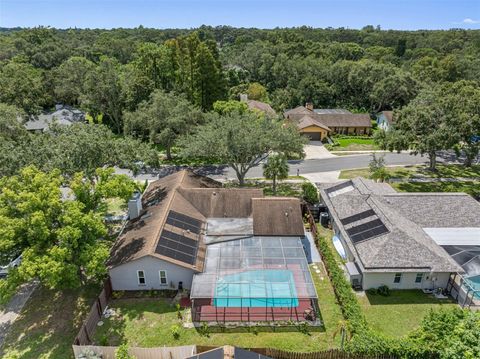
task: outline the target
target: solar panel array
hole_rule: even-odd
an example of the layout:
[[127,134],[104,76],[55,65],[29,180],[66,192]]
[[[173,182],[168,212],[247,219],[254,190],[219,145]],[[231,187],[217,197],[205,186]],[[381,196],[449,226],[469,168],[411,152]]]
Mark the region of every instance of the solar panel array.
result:
[[346,230],[350,237],[353,243],[357,243],[377,236],[383,234],[390,232],[380,219],[376,219],[371,221],[355,226]]
[[349,181],[345,181],[347,182],[344,182],[329,188],[327,190],[328,193],[331,193],[342,189],[351,186],[351,182]]
[[171,210],[168,215],[166,222],[167,223],[175,227],[192,232],[192,233],[199,234],[201,228],[202,222],[199,220],[185,215]]
[[[187,236],[176,233],[166,229],[163,229],[156,247],[156,253],[191,265],[195,264],[198,247],[198,241],[195,240]],[[174,211],[170,211],[166,219],[166,223],[183,231],[188,231],[189,233],[199,235],[203,223],[199,220]]]
[[347,225],[366,218],[376,215],[375,211],[372,209],[370,209],[363,212],[358,213],[354,215],[341,219],[341,223],[344,225]]
[[187,358],[188,359],[224,359],[224,352],[223,347],[201,353]]

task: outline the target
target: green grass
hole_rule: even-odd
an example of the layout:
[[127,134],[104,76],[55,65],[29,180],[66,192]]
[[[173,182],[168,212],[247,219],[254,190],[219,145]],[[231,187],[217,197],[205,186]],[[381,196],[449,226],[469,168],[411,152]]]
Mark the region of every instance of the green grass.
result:
[[363,309],[369,325],[374,329],[382,333],[392,337],[400,337],[419,327],[424,316],[432,309],[437,309],[441,307],[456,306],[454,302],[448,299],[439,300],[430,295],[425,294],[419,290],[392,290],[390,296],[386,297],[378,295],[371,295],[359,296],[358,299]]
[[[405,167],[386,167],[386,170],[392,178],[409,178],[412,174],[417,173],[418,169],[416,166],[407,166]],[[357,177],[361,177],[370,178],[370,172],[368,168],[362,168],[358,169],[346,170],[340,172],[339,179],[351,179]]]
[[110,307],[114,308],[118,315],[112,318],[106,319],[104,325],[98,328],[95,338],[97,344],[117,345],[126,342],[131,346],[138,346],[142,347],[188,345],[193,344],[210,346],[235,345],[242,347],[271,347],[286,350],[306,352],[323,350],[338,346],[339,337],[333,339],[333,333],[342,317],[330,283],[322,268],[319,269],[323,272],[319,274],[312,272],[316,288],[319,295],[319,304],[325,327],[315,330],[311,330],[309,334],[302,334],[296,327],[271,330],[260,330],[256,333],[252,330],[241,328],[202,335],[195,329],[180,328],[180,335],[178,339],[174,339],[171,330],[171,326],[180,324],[173,304],[164,299],[145,298],[141,299],[118,299],[111,302]]
[[58,291],[50,290],[40,287],[32,295],[17,318],[5,340],[3,358],[28,359],[44,359],[73,358],[72,346],[73,341],[92,304],[100,289],[96,287],[89,287],[85,289]]
[[334,142],[339,145],[333,146],[329,146],[330,151],[352,151],[373,150],[378,149],[378,146],[374,144],[373,138],[334,138]]
[[392,187],[398,191],[405,192],[464,192],[473,196],[476,197],[480,196],[480,182],[476,181],[470,181],[466,182],[431,182],[423,183],[425,182],[418,183],[420,182],[411,183],[413,182],[391,183]]

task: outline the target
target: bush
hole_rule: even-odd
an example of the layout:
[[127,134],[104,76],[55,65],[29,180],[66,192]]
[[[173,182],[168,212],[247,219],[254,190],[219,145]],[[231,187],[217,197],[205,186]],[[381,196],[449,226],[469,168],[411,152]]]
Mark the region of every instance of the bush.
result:
[[370,295],[376,295],[377,293],[377,289],[375,288],[368,288],[370,289],[366,290],[366,293]]
[[130,355],[128,350],[128,346],[127,344],[123,344],[119,346],[115,352],[115,359],[134,359],[134,356]]
[[380,295],[385,296],[390,296],[390,290],[388,286],[384,285],[382,285],[377,289],[377,293]]
[[316,186],[310,182],[304,182],[302,185],[302,196],[305,201],[311,204],[313,204],[318,203],[319,199],[318,192]]
[[170,329],[171,331],[171,333],[174,339],[177,340],[180,338],[180,326],[178,325],[172,325]]

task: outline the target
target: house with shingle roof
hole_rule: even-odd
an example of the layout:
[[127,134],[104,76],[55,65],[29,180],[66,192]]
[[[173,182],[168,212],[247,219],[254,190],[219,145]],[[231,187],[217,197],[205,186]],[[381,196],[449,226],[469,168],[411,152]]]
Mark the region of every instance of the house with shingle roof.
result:
[[74,123],[86,123],[85,113],[82,111],[73,107],[66,105],[58,104],[53,112],[46,112],[39,115],[31,117],[24,125],[27,131],[36,132],[42,132],[47,131],[49,127],[54,123],[61,125],[68,126]]
[[383,111],[377,114],[377,123],[378,127],[386,131],[387,130],[391,128],[394,124],[393,111]]
[[255,100],[248,99],[248,95],[246,94],[241,94],[240,97],[240,101],[246,103],[248,107],[250,110],[263,112],[266,115],[271,117],[275,117],[276,113],[274,109],[272,108],[270,104],[263,102]]
[[352,113],[344,109],[314,109],[312,103],[308,103],[304,106],[299,106],[293,109],[287,110],[284,113],[285,120],[296,125],[300,132],[306,136],[311,140],[323,140],[328,136],[332,134],[365,135],[370,134],[372,126],[369,114],[365,113],[361,114]]
[[[333,230],[335,247],[341,246],[339,253],[343,253],[346,264],[346,270],[353,285],[364,289],[377,288],[382,285],[395,289],[425,289],[446,288],[451,274],[458,273],[473,276],[480,276],[480,204],[467,194],[461,193],[398,193],[387,183],[378,183],[361,178],[357,178],[338,184],[325,186],[320,189],[321,196],[328,209]],[[463,246],[464,251],[453,251]]]

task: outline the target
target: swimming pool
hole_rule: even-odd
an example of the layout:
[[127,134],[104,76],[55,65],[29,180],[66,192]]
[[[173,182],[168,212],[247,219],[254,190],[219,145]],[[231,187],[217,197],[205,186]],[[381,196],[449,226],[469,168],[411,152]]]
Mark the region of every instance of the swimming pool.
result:
[[476,298],[480,299],[480,274],[479,276],[475,276],[467,278],[466,279],[472,288],[476,291],[478,291],[475,295]]
[[293,274],[290,270],[251,270],[223,276],[216,282],[213,305],[219,307],[297,307],[299,303]]

